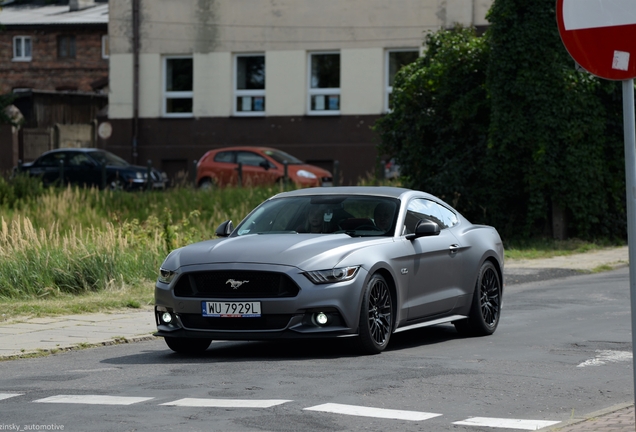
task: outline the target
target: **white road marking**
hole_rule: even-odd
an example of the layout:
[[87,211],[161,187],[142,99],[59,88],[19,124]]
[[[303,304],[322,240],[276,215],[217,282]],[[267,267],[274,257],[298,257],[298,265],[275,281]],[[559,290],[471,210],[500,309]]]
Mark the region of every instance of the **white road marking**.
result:
[[0,400],[7,399],[9,398],[23,395],[23,393],[0,393]]
[[576,367],[599,366],[604,365],[608,363],[614,363],[622,361],[627,361],[632,360],[633,356],[632,352],[623,351],[603,350],[596,350],[597,354],[595,358],[587,360]]
[[349,405],[329,403],[307,408],[303,410],[326,412],[340,414],[379,418],[418,421],[426,420],[443,415],[440,414],[413,411],[397,410]]
[[39,403],[61,403],[80,404],[103,405],[129,405],[153,399],[153,397],[125,397],[101,395],[58,395],[33,401]]
[[253,400],[231,399],[213,399],[191,398],[186,398],[175,401],[161,404],[160,405],[172,406],[195,407],[207,407],[230,408],[267,408],[283,404],[287,402],[291,402],[291,400]]
[[452,423],[458,425],[500,428],[504,428],[526,430],[535,430],[561,423],[558,421],[548,421],[534,420],[512,419],[479,417],[474,417],[461,421]]
[[563,0],[563,17],[565,29],[569,31],[575,30],[636,24],[636,3],[632,0]]

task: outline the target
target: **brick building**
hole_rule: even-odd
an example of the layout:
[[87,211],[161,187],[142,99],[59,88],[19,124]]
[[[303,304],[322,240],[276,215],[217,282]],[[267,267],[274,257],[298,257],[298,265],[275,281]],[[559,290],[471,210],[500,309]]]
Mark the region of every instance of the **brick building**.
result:
[[108,3],[74,0],[65,5],[42,6],[35,4],[13,5],[13,3],[5,4],[0,14],[0,24],[5,28],[0,33],[0,95],[25,89],[42,90],[91,92],[108,90]]
[[[109,63],[108,34],[108,21],[109,11],[108,2],[91,0],[68,0],[46,5],[41,2],[35,2],[5,0],[0,11],[0,94],[16,94],[15,105],[35,107],[28,112],[23,112],[27,122],[20,131],[13,129],[11,140],[6,125],[0,141],[0,171],[6,171],[16,164],[18,158],[26,161],[31,160],[42,151],[59,146],[63,139],[43,141],[43,137],[54,137],[53,130],[63,130],[66,125],[75,124],[78,116],[72,113],[82,107],[84,102],[76,107],[69,105],[69,98],[73,97],[93,104],[91,112],[107,104]],[[78,141],[95,144],[95,139],[88,133]],[[85,126],[95,123],[93,119],[84,119]],[[94,98],[97,93],[102,98]]]

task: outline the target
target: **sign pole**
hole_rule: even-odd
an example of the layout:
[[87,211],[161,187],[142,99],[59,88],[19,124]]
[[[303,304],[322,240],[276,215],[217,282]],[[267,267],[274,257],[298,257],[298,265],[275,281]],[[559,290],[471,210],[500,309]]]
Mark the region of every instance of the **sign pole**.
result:
[[[622,83],[625,159],[626,190],[628,233],[630,295],[631,303],[632,333],[632,348],[636,350],[636,143],[635,120],[634,95],[634,79],[622,80]],[[636,396],[636,358],[633,358],[633,365],[634,393]]]

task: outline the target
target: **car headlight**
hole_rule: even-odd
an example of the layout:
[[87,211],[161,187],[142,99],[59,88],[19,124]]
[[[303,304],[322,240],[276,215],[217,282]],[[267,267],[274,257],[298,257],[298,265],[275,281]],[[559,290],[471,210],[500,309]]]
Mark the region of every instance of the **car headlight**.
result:
[[349,266],[351,267],[346,267],[323,270],[311,271],[305,272],[304,274],[309,280],[315,284],[321,284],[341,282],[353,279],[359,270],[359,266]]
[[305,170],[298,170],[296,174],[300,177],[311,179],[316,179],[317,177],[315,174],[309,171]]
[[176,275],[176,271],[167,270],[163,268],[161,268],[160,267],[158,280],[163,283],[168,284],[173,280]]

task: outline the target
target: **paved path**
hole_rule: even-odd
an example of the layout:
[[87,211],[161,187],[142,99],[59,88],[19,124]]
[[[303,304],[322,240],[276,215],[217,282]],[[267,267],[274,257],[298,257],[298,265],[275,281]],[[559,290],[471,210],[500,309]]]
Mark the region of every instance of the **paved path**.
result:
[[[76,349],[99,345],[110,345],[120,343],[127,343],[154,338],[155,324],[151,307],[127,311],[27,319],[0,323],[0,360],[16,358],[31,355],[41,355],[61,350]],[[521,283],[534,280],[564,276],[582,271],[615,268],[628,265],[628,247],[619,247],[581,254],[547,259],[527,260],[507,260],[505,267],[505,278],[508,283]],[[567,424],[562,424],[541,430],[548,431],[571,432],[635,432],[634,403],[609,408],[601,412],[587,414],[583,417],[573,419]]]

